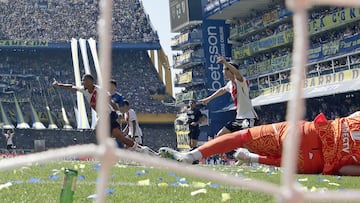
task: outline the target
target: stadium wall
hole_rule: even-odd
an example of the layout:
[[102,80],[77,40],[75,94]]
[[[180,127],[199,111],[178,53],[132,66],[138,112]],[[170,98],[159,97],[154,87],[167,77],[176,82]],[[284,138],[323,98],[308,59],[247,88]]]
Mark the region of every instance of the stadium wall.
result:
[[[39,130],[31,129],[15,129],[15,135],[13,139],[15,145],[18,152],[27,151],[39,151],[70,146],[75,145],[82,144],[97,143],[96,137],[93,134],[91,130],[68,130],[58,129],[54,130],[48,129]],[[150,147],[155,150],[163,146],[176,147],[176,137],[175,133],[173,129],[173,125],[141,125],[142,130],[144,135],[143,138],[143,142]],[[4,136],[0,136],[0,148],[6,149],[6,141]],[[44,142],[45,145],[43,149],[41,146],[35,146],[35,142]]]
[[[70,49],[71,44],[69,43],[57,43],[45,41],[37,40],[0,40],[0,48],[23,48],[21,49],[28,48],[49,48],[60,49],[58,48],[67,49],[71,50]],[[161,49],[161,47],[160,43],[156,41],[156,42],[131,43],[112,43],[112,48],[115,49],[126,49],[145,50],[157,50]]]
[[176,118],[176,114],[138,114],[138,119],[140,124],[173,124]]

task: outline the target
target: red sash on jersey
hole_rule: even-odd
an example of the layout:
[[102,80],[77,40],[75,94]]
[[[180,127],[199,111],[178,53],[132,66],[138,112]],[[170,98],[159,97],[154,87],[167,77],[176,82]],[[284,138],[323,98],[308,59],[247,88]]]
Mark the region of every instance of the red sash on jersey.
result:
[[92,107],[95,111],[96,109],[96,100],[97,92],[95,88],[94,90],[91,97],[90,102],[91,109]]
[[237,87],[236,82],[232,82],[232,90],[231,94],[235,105],[237,108]]

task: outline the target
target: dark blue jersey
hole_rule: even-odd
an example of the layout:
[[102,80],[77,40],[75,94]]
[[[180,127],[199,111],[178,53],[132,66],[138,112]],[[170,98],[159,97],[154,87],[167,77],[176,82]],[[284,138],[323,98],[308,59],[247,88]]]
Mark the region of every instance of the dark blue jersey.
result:
[[187,112],[188,122],[187,122],[191,127],[191,123],[193,122],[197,122],[198,123],[202,115],[201,111],[200,110],[196,108],[192,109],[191,108],[187,110]]
[[113,102],[119,105],[119,107],[123,107],[125,105],[123,96],[119,93],[117,92],[111,95],[111,100],[112,98]]

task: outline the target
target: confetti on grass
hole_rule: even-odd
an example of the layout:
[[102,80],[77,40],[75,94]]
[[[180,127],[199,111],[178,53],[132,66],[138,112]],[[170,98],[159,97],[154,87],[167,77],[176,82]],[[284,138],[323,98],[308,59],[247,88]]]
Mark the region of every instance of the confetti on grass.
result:
[[145,179],[145,180],[138,181],[138,185],[145,186],[151,185],[150,184],[150,180],[149,179]]
[[[113,189],[108,188],[106,191],[106,194],[110,195],[111,194],[115,193],[115,190]],[[97,198],[97,194],[92,194],[88,196],[87,195],[87,199],[96,199]]]
[[204,189],[201,189],[191,192],[191,196],[194,196],[200,194],[206,194],[207,192],[207,190],[203,188]]
[[106,190],[106,194],[111,194],[115,193],[115,190],[114,189],[110,189],[110,188]]
[[5,189],[3,188],[7,188],[13,185],[12,184],[11,182],[6,182],[8,183],[2,184],[0,186],[0,190]]
[[62,171],[57,169],[52,169],[53,175],[56,175],[60,172]]
[[56,175],[52,174],[47,177],[53,180],[58,180],[60,177]]
[[100,170],[101,167],[100,164],[96,164],[93,168],[93,170],[97,171]]
[[41,181],[39,180],[41,179],[37,178],[30,177],[29,182],[32,183],[38,183]]
[[78,175],[78,180],[85,180],[86,179],[85,175],[80,175],[79,177]]
[[158,186],[161,187],[167,187],[168,185],[168,183],[167,183],[161,182],[163,183],[158,183]]
[[207,185],[205,183],[201,182],[192,182],[193,187],[196,188],[203,188]]
[[331,182],[327,184],[335,186],[339,186],[341,185],[337,183],[333,183]]
[[298,180],[298,182],[307,182],[308,180],[308,178],[300,178],[296,180]]
[[225,202],[231,199],[230,194],[228,193],[222,193],[222,202]]
[[140,170],[142,171],[137,171],[136,174],[136,176],[141,176],[143,174],[149,174],[149,171],[147,170]]

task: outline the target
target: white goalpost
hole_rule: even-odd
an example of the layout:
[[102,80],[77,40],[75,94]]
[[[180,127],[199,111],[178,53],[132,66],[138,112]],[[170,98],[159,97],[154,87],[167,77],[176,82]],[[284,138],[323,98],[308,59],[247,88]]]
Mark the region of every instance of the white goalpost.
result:
[[[102,88],[102,78],[100,66],[98,57],[97,52],[95,39],[91,38],[87,40],[80,38],[79,40],[75,39],[71,39],[71,47],[73,63],[75,82],[76,85],[79,86],[81,85],[81,79],[79,62],[78,55],[78,45],[79,45],[81,53],[84,69],[85,74],[92,74],[89,61],[89,57],[87,51],[87,42],[89,45],[97,76],[98,83]],[[90,128],[86,113],[84,99],[82,93],[77,92],[77,104],[78,108],[74,107],[77,123],[77,128],[82,129],[88,129]],[[97,122],[97,112],[93,109],[91,109],[91,117],[92,115],[91,124],[91,129],[95,129]]]
[[[80,129],[89,129],[89,125],[86,114],[85,104],[83,94],[77,91],[76,93],[77,97],[77,108],[75,112],[76,113],[77,123],[77,128]],[[81,86],[81,78],[79,66],[78,51],[77,39],[72,39],[71,42],[71,49],[73,64],[75,83],[76,86]]]
[[[99,117],[101,117],[97,131],[97,137],[98,145],[80,145],[56,149],[3,160],[0,161],[0,171],[26,166],[30,163],[42,163],[71,156],[92,156],[100,160],[102,166],[99,172],[99,181],[96,190],[97,195],[96,202],[105,202],[105,192],[108,185],[108,180],[110,173],[110,168],[117,160],[128,160],[138,162],[145,165],[160,168],[164,168],[179,173],[204,178],[213,181],[220,182],[225,184],[247,188],[254,191],[266,193],[277,197],[278,201],[283,202],[328,201],[338,202],[345,201],[355,201],[360,199],[360,190],[334,191],[318,192],[302,191],[295,181],[296,168],[295,163],[299,140],[297,124],[304,112],[304,103],[302,97],[303,72],[307,61],[308,36],[307,29],[307,9],[315,5],[327,5],[360,7],[360,0],[286,0],[287,5],[293,12],[294,36],[293,67],[291,71],[291,80],[294,86],[288,108],[287,120],[289,121],[291,137],[289,135],[284,148],[282,164],[284,171],[281,177],[282,182],[280,186],[258,180],[247,180],[243,178],[230,175],[224,175],[220,172],[213,171],[209,169],[191,166],[164,159],[129,151],[122,150],[117,148],[114,141],[110,138],[109,121],[107,110],[107,106],[109,99],[105,90],[109,90],[109,83],[105,82],[101,82],[102,88],[98,96],[97,104]],[[100,8],[100,17],[98,21],[99,45],[99,60],[98,67],[102,71],[97,71],[98,77],[103,81],[109,81],[111,73],[111,34],[112,0],[100,0],[99,4]],[[91,49],[96,50],[96,45],[90,45]]]

